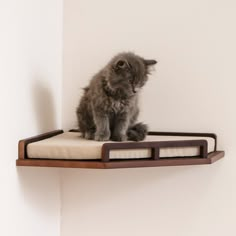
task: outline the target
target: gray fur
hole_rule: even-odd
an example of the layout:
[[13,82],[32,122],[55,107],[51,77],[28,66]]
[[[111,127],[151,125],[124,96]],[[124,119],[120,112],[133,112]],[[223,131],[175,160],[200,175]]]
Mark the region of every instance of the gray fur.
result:
[[89,86],[84,89],[84,93],[81,99],[76,112],[78,121],[79,128],[84,138],[89,139],[93,139],[99,141],[108,141],[106,140],[123,141],[128,140],[140,141],[145,138],[147,131],[147,126],[141,123],[135,124],[139,113],[138,102],[138,90],[144,86],[148,78],[149,70],[150,67],[157,63],[155,60],[146,60],[132,53],[120,53],[113,58],[107,65],[94,76],[90,82]]

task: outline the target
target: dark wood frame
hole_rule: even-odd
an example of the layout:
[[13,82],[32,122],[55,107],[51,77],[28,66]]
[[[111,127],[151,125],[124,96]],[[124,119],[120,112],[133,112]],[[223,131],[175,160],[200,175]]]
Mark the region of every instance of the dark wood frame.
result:
[[[207,141],[203,139],[201,140],[188,140],[174,141],[142,142],[133,142],[111,143],[105,143],[102,147],[102,156],[101,160],[80,160],[36,159],[28,158],[27,153],[27,145],[30,143],[42,140],[63,133],[63,130],[57,130],[25,139],[19,141],[18,150],[19,155],[16,161],[17,166],[61,167],[70,168],[98,168],[103,169],[120,168],[143,167],[166,166],[191,165],[204,164],[211,164],[220,159],[224,156],[224,151],[217,151],[217,135],[210,133],[194,133],[172,132],[149,132],[149,135],[181,136],[204,137],[209,137],[214,138],[215,142],[214,152],[207,154]],[[151,158],[140,159],[110,160],[109,155],[110,151],[116,149],[137,149],[140,148],[149,148],[152,150],[152,154]],[[187,147],[190,146],[195,146],[200,148],[200,155],[197,157],[186,157],[164,158],[159,158],[159,150],[163,147]],[[71,132],[78,132],[75,130],[71,130]]]

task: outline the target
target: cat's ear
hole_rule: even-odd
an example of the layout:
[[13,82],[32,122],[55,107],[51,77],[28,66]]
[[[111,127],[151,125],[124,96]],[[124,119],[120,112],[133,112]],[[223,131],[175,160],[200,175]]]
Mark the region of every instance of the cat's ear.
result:
[[147,66],[151,66],[157,64],[157,61],[155,60],[144,60],[145,65]]
[[127,61],[123,59],[118,60],[115,64],[115,69],[118,70],[122,70],[130,67]]

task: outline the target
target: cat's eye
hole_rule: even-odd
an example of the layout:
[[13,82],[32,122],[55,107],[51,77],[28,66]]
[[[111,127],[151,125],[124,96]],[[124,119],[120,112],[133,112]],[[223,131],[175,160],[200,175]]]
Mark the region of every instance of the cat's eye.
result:
[[119,62],[118,60],[117,66],[120,67],[124,67],[125,63],[124,61],[120,60]]

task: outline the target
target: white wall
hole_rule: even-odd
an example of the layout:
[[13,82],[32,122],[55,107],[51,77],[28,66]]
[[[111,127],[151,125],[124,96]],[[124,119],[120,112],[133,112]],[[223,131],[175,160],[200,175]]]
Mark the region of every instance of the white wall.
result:
[[141,236],[145,235],[180,236],[236,235],[235,223],[236,213],[236,170],[236,153],[234,133],[236,129],[235,93],[236,81],[235,59],[236,51],[235,14],[236,2],[232,0],[201,0],[197,1],[177,0],[116,1],[104,0],[97,1],[87,0],[65,0],[64,37],[63,126],[68,129],[76,125],[75,111],[81,92],[80,88],[86,85],[90,77],[117,52],[130,50],[148,58],[155,58],[160,62],[143,92],[141,106],[142,110],[141,119],[149,124],[151,129],[160,130],[208,132],[216,132],[219,136],[219,147],[226,150],[226,158],[210,166],[199,166],[104,170],[63,170],[62,175],[62,236],[124,235]]
[[57,169],[37,168],[15,168],[15,161],[17,158],[17,144],[19,139],[61,127],[61,93],[62,71],[62,1],[52,0],[24,0],[20,1],[16,0],[4,0],[0,2],[0,27],[1,31],[0,42],[0,76],[1,80],[0,93],[0,105],[1,109],[0,124],[1,135],[0,180],[1,191],[0,198],[0,235],[13,236],[58,236],[60,233],[60,191],[59,174]]

